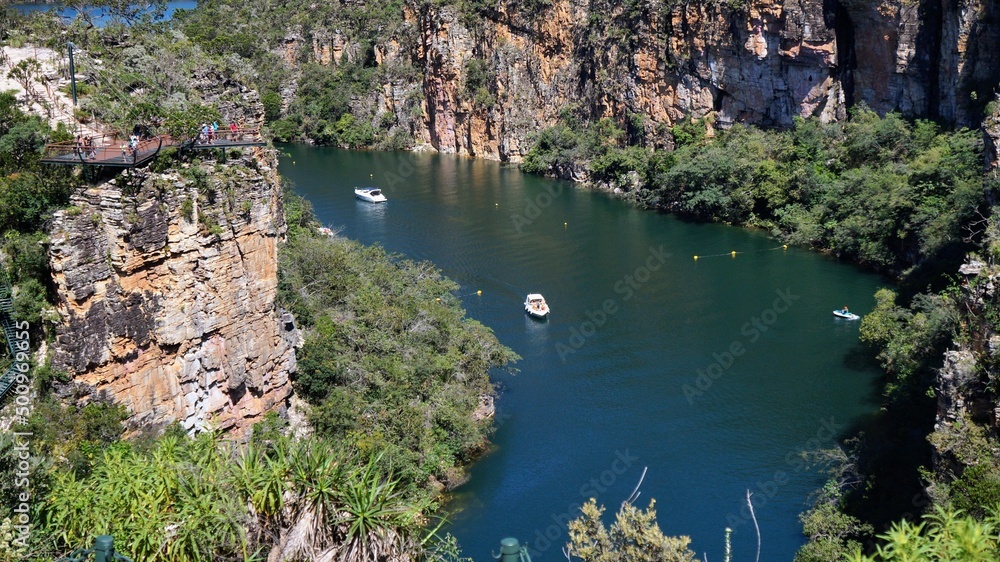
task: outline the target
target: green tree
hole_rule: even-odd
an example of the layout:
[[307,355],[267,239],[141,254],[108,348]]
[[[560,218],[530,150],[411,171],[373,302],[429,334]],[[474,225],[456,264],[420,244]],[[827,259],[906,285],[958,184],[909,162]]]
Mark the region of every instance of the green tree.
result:
[[878,536],[886,543],[878,546],[874,555],[867,556],[858,551],[849,559],[857,562],[919,562],[988,562],[1000,559],[1000,540],[997,533],[999,519],[996,508],[992,508],[991,515],[984,521],[978,521],[964,514],[959,510],[952,510],[936,507],[933,512],[925,515],[922,521],[915,523],[904,521],[895,523],[889,531]]
[[569,523],[569,541],[567,548],[568,556],[587,562],[695,562],[695,553],[688,548],[690,537],[670,537],[663,535],[656,522],[655,501],[651,500],[648,508],[643,511],[626,502],[616,515],[614,522],[608,530],[601,518],[605,508],[598,506],[593,498],[581,507],[582,515]]

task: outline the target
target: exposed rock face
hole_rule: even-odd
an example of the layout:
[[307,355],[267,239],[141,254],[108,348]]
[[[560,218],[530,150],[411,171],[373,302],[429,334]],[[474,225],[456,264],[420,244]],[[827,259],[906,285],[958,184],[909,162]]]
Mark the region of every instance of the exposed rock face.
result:
[[[416,139],[444,152],[516,161],[529,149],[529,132],[555,124],[561,111],[569,106],[591,117],[611,117],[623,124],[640,115],[647,138],[685,118],[714,114],[721,127],[740,121],[766,126],[790,126],[794,118],[814,116],[826,121],[843,119],[851,105],[863,102],[879,112],[899,111],[908,116],[938,118],[959,126],[979,126],[983,108],[1000,80],[1000,5],[986,0],[881,0],[774,0],[619,3],[608,0],[555,0],[538,14],[524,13],[521,2],[501,2],[487,15],[459,15],[453,6],[407,3],[403,28],[375,48],[378,65],[417,67],[424,99],[401,104],[384,104],[385,95],[409,90],[397,80],[370,94],[383,99],[377,105],[394,113],[399,127],[408,127]],[[310,42],[313,61],[335,65],[359,48],[358,43],[343,34],[317,29],[295,31],[288,43]],[[482,61],[488,70],[487,97],[474,96],[467,87],[469,61]]]
[[[943,365],[938,371],[934,391],[937,398],[937,408],[934,430],[928,438],[932,446],[933,461],[932,466],[938,483],[950,483],[963,473],[966,468],[977,464],[994,462],[995,440],[990,437],[1000,426],[1000,406],[993,386],[996,375],[995,366],[1000,355],[1000,336],[984,326],[989,324],[985,317],[976,320],[973,316],[962,321],[972,327],[953,350],[945,351]],[[1000,278],[995,267],[978,261],[969,261],[959,271],[968,278],[976,277],[976,284],[968,283],[961,307],[985,315],[991,303],[996,303],[996,292]],[[947,490],[933,481],[926,491],[936,502],[948,497]]]
[[996,175],[1000,169],[1000,93],[995,98],[990,111],[986,116],[983,123],[984,140],[985,164],[987,171],[991,171]]
[[75,381],[109,393],[128,408],[135,423],[182,422],[187,429],[214,427],[240,432],[267,412],[283,407],[291,391],[289,373],[295,370],[294,346],[299,338],[289,315],[276,307],[278,241],[285,231],[280,185],[273,167],[273,155],[259,151],[258,156],[272,165],[258,165],[250,156],[229,165],[204,164],[205,169],[139,176],[127,186],[127,175],[74,195],[70,209],[56,213],[51,228],[50,258],[60,299],[58,309],[63,321],[57,329],[54,363],[70,373]]
[[977,378],[975,370],[977,362],[973,353],[967,350],[950,350],[945,353],[944,364],[938,372],[937,383],[938,408],[937,417],[938,423],[951,423],[968,413],[968,407],[967,400],[970,393],[970,386],[977,382]]

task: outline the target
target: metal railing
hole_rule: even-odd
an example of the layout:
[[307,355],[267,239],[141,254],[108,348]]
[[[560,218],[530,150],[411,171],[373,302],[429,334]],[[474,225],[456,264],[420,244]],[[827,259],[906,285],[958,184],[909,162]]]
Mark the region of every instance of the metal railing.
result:
[[224,128],[208,133],[199,132],[192,140],[191,148],[205,148],[222,147],[263,144],[264,141],[259,128]]
[[[14,312],[12,287],[5,268],[0,264],[0,325],[12,359],[16,357],[18,351],[15,346],[15,342],[19,340],[13,316]],[[19,361],[14,360],[0,378],[0,400],[2,400],[13,387],[19,373],[18,368]]]
[[49,162],[67,162],[87,164],[105,164],[109,163],[124,164],[134,163],[156,155],[163,146],[170,146],[176,144],[169,136],[161,135],[139,141],[135,148],[131,147],[128,140],[115,134],[91,136],[91,142],[66,141],[47,144],[44,149],[42,160]]

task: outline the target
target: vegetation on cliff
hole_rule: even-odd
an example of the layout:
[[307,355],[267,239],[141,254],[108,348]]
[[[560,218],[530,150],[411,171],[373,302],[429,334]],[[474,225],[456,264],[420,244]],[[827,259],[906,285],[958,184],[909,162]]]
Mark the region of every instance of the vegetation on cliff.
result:
[[18,320],[27,320],[37,329],[49,291],[47,258],[40,242],[44,240],[43,225],[53,210],[67,205],[73,186],[72,176],[65,169],[46,167],[39,163],[40,150],[45,143],[72,138],[65,130],[54,131],[38,117],[26,115],[19,110],[15,96],[10,93],[0,92],[0,249],[8,257],[7,266],[13,281],[20,289],[15,296],[15,312]]
[[306,333],[295,381],[297,391],[314,405],[308,419],[319,434],[366,452],[382,451],[406,481],[425,486],[437,481],[455,485],[460,477],[458,469],[484,447],[491,427],[491,410],[482,411],[478,420],[471,415],[485,401],[492,403],[493,390],[488,375],[490,369],[504,366],[518,357],[498,342],[490,329],[466,317],[453,293],[459,287],[430,264],[412,262],[388,255],[381,249],[317,233],[308,201],[289,193],[285,203],[289,226],[288,243],[282,248],[280,294],[283,305],[293,312]]
[[[254,86],[260,91],[272,137],[284,141],[308,139],[317,143],[359,148],[407,149],[413,146],[413,138],[408,123],[399,123],[395,113],[383,111],[368,95],[388,82],[416,82],[419,71],[405,59],[379,65],[375,47],[391,36],[413,43],[415,34],[400,32],[404,25],[402,0],[377,3],[321,3],[298,1],[277,3],[256,1],[235,3],[227,0],[200,2],[198,10],[177,14],[176,28],[205,52],[241,60],[256,71]],[[337,65],[329,66],[329,60],[317,62],[312,45],[302,35],[309,31],[347,37]],[[403,101],[415,112],[419,109],[420,92],[414,88]],[[287,50],[286,40],[293,40],[294,50]],[[276,53],[285,47],[284,59]],[[294,95],[289,95],[290,84],[294,84]]]
[[894,114],[881,117],[865,107],[856,107],[847,123],[822,124],[816,120],[797,120],[793,130],[767,131],[738,125],[707,137],[704,121],[675,127],[671,133],[677,146],[671,151],[646,149],[635,133],[606,119],[589,124],[566,113],[561,125],[538,133],[522,169],[559,176],[588,178],[591,182],[626,191],[628,197],[642,205],[709,220],[769,229],[789,242],[828,250],[839,256],[894,275],[911,273],[925,264],[936,271],[956,269],[969,245],[970,232],[963,228],[985,204],[980,133],[967,130],[946,132],[930,121],[909,122]]

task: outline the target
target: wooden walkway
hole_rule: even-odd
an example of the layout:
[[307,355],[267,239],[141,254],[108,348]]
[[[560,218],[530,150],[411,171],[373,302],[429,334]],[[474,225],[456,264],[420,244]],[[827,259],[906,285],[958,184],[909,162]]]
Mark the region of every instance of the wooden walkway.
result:
[[116,168],[133,168],[143,166],[153,160],[163,148],[174,147],[195,150],[224,149],[252,146],[267,146],[258,129],[236,129],[217,132],[211,140],[196,138],[180,140],[164,134],[140,141],[135,151],[128,147],[128,140],[115,135],[106,135],[94,137],[92,147],[73,141],[46,144],[41,162],[49,164],[64,165],[102,166]]

